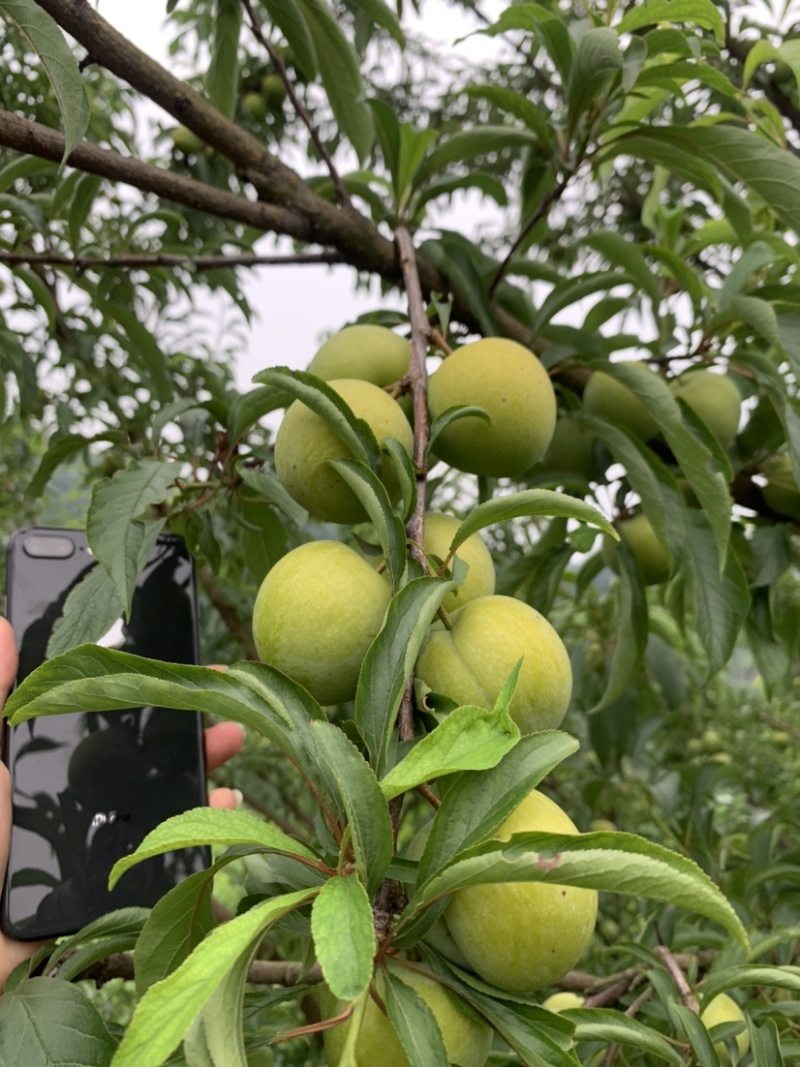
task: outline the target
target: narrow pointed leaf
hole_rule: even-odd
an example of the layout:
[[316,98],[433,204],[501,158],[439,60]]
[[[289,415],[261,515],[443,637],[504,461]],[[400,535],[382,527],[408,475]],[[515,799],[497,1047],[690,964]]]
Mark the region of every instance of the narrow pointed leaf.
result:
[[270,385],[287,393],[304,404],[325,421],[347,446],[355,459],[365,463],[377,473],[380,469],[380,454],[374,435],[366,422],[356,418],[344,400],[323,380],[307,372],[293,371],[288,368],[272,368],[255,375],[254,381]]
[[608,1044],[614,1043],[639,1049],[677,1067],[682,1067],[685,1062],[682,1056],[655,1030],[621,1012],[604,1009],[572,1009],[563,1013],[565,1018],[576,1024],[574,1037],[576,1041],[599,1041]]
[[0,0],[0,15],[14,24],[30,46],[39,56],[55,93],[61,111],[64,128],[65,143],[61,166],[65,164],[73,150],[83,138],[89,123],[89,106],[77,60],[56,21],[33,0]]
[[721,1067],[709,1032],[700,1020],[698,1015],[682,1005],[669,1001],[667,1006],[672,1022],[676,1025],[678,1030],[683,1032],[691,1047],[695,1057],[693,1061],[698,1067]]
[[468,514],[455,534],[450,546],[451,555],[474,533],[488,526],[521,516],[539,516],[573,518],[597,527],[614,538],[619,539],[613,526],[596,508],[582,501],[564,494],[545,489],[533,489],[495,498],[477,506]]
[[311,915],[311,930],[318,961],[328,986],[335,997],[345,1001],[354,1001],[368,990],[373,974],[373,958],[377,949],[371,904],[362,883],[353,875],[330,878],[323,886],[313,905]]
[[800,967],[788,965],[779,966],[761,965],[738,965],[713,972],[703,979],[699,989],[703,996],[704,1005],[721,993],[734,989],[754,986],[780,988],[800,993]]
[[202,1041],[203,1054],[207,1055],[211,1067],[248,1067],[244,1038],[244,1020],[243,1016],[244,998],[249,967],[259,947],[257,939],[252,945],[251,951],[242,954],[206,1004],[201,1015],[192,1028],[196,1040]]
[[83,927],[77,934],[61,940],[48,959],[45,970],[49,971],[69,954],[88,941],[112,936],[138,937],[149,915],[149,909],[132,907],[114,911],[107,914]]
[[617,637],[604,692],[600,700],[591,711],[596,712],[608,706],[618,698],[637,674],[643,660],[648,640],[648,609],[643,580],[636,560],[628,547],[623,544],[619,546],[617,557],[620,565],[618,585]]
[[369,753],[376,774],[383,775],[393,762],[393,753],[396,742],[393,733],[396,718],[407,683],[433,618],[445,597],[456,585],[438,578],[423,577],[414,579],[392,598],[383,627],[371,645],[362,664],[355,701],[354,718]]
[[631,834],[592,833],[579,835],[553,835],[533,832],[513,835],[508,842],[490,841],[468,850],[419,888],[409,904],[410,912],[459,889],[474,885],[502,882],[525,881],[568,885],[636,895],[680,906],[719,923],[744,945],[748,945],[746,932],[734,910],[716,886],[692,860]]
[[195,949],[177,970],[148,990],[138,1004],[133,1017],[114,1058],[114,1067],[160,1067],[183,1038],[193,1021],[243,954],[248,954],[270,926],[285,914],[307,902],[314,895],[314,891],[302,891],[267,900],[212,931]]
[[326,767],[338,785],[350,832],[358,873],[370,896],[376,892],[384,876],[392,854],[392,830],[388,809],[373,770],[358,750],[337,726],[326,722],[314,722],[312,731],[316,743],[319,762]]
[[725,28],[722,15],[718,7],[710,0],[647,0],[628,9],[618,27],[620,33],[626,33],[651,25],[663,22],[694,24],[713,32],[719,43],[724,42]]
[[47,648],[47,658],[51,658],[83,643],[98,641],[122,615],[122,604],[114,582],[102,566],[95,566],[68,593],[62,612],[53,627]]
[[386,488],[381,480],[366,464],[351,460],[333,460],[328,463],[341,477],[353,491],[365,510],[377,533],[394,591],[400,588],[407,572],[406,533],[402,520],[394,511]]
[[449,425],[465,417],[476,417],[491,425],[491,415],[483,408],[472,405],[454,405],[443,412],[432,421],[428,443],[426,447],[426,456],[435,450],[436,440]]
[[226,847],[242,844],[253,845],[269,852],[278,852],[310,859],[316,859],[312,851],[271,824],[242,811],[205,807],[190,810],[168,818],[147,835],[135,851],[116,862],[109,875],[109,889],[113,889],[121,876],[133,866],[151,857],[171,851],[198,845],[215,845]]
[[206,78],[206,87],[209,99],[226,118],[231,119],[235,116],[237,96],[239,89],[239,67],[238,50],[244,10],[240,0],[216,0],[215,4],[213,25],[214,31],[211,61]]
[[388,1016],[399,1038],[411,1067],[448,1067],[449,1061],[440,1029],[433,1012],[414,988],[404,982],[401,974],[388,970],[383,990]]

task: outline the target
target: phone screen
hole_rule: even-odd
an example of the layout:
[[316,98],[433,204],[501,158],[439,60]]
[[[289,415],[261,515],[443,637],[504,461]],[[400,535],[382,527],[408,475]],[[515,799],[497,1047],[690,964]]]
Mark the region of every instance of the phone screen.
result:
[[[135,709],[36,718],[6,731],[5,758],[12,774],[13,816],[10,854],[2,905],[2,928],[17,938],[38,939],[74,932],[93,919],[120,906],[150,906],[186,876],[208,865],[207,848],[189,849],[148,860],[125,874],[111,894],[107,889],[108,873],[117,859],[134,851],[148,832],[171,815],[205,803],[205,775],[200,717],[194,713],[149,707]],[[17,533],[9,549],[9,617],[15,631],[20,657],[19,682],[44,660],[50,635],[70,590],[95,565],[81,531],[40,530]],[[104,646],[174,663],[193,663],[198,660],[193,562],[180,538],[163,535],[137,582],[129,622],[119,618],[98,642]],[[61,553],[73,549],[67,559],[27,554],[25,538],[36,537],[38,554],[44,536],[58,537]]]

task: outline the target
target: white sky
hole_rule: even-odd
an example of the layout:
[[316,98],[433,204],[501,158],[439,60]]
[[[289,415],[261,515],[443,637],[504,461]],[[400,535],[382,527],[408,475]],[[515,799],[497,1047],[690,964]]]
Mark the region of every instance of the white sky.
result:
[[[322,336],[337,329],[355,316],[379,307],[400,306],[400,297],[382,298],[376,281],[369,291],[355,291],[353,270],[347,267],[296,266],[284,268],[264,267],[243,275],[248,295],[257,314],[248,339],[247,349],[238,361],[236,375],[238,388],[247,388],[254,373],[268,366],[282,364],[303,368],[310,362]],[[163,26],[166,0],[105,0],[101,5],[102,15],[137,45],[165,65],[168,35]],[[415,15],[409,2],[405,6],[404,26],[407,30],[440,42],[443,50],[453,51],[456,38],[472,30],[472,24],[460,9],[441,0],[426,0],[424,21]],[[485,209],[474,193],[456,196],[446,224],[455,229],[469,229]],[[457,45],[458,54],[474,59],[497,53],[497,42],[481,35]],[[267,237],[256,250],[268,254],[275,252],[273,239]],[[497,0],[489,6],[500,10],[507,5]]]

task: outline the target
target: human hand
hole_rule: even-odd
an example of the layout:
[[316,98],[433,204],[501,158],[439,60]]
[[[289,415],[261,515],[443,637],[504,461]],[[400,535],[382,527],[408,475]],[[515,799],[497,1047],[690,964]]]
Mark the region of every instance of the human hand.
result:
[[[205,730],[204,741],[207,771],[212,772],[241,750],[245,737],[243,728],[235,723],[225,722]],[[11,626],[4,618],[0,617],[0,706],[1,708],[13,684],[18,668],[16,647]],[[11,824],[11,782],[7,767],[0,761],[0,887],[3,882],[8,858]],[[39,946],[34,942],[20,942],[12,940],[0,931],[0,994],[10,973],[19,963],[33,955]],[[235,808],[241,800],[241,794],[236,790],[221,788],[210,791],[208,804],[217,808]]]

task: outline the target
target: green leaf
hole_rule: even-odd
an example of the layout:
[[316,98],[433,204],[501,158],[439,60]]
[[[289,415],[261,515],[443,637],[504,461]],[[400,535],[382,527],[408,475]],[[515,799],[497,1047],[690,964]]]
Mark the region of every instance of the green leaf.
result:
[[199,845],[215,845],[225,847],[242,844],[253,845],[266,852],[276,852],[317,861],[312,851],[271,824],[244,812],[227,809],[201,807],[183,812],[167,819],[145,836],[135,851],[117,861],[109,874],[109,889],[113,889],[121,876],[128,870],[144,860],[163,853]]
[[796,966],[748,965],[747,964],[728,967],[712,972],[703,979],[698,991],[702,993],[704,1006],[719,994],[734,989],[743,989],[754,986],[787,989],[800,994],[800,967]]
[[426,448],[426,458],[434,451],[436,441],[440,435],[449,425],[465,417],[476,417],[491,425],[491,415],[483,408],[472,405],[454,405],[444,411],[433,420],[430,427],[429,439]]
[[532,34],[543,43],[558,72],[563,86],[568,82],[574,50],[574,46],[567,28],[562,20],[560,12],[554,12],[545,7],[535,3],[516,3],[505,9],[491,26],[480,32],[489,36],[502,35],[514,30],[525,30]]
[[455,588],[455,584],[431,577],[421,577],[412,580],[391,599],[383,627],[370,646],[361,667],[355,700],[354,719],[369,753],[376,774],[382,776],[393,763],[396,740],[394,725],[407,683],[433,618],[447,594]]
[[477,707],[461,707],[453,711],[430,733],[418,741],[410,751],[381,781],[381,788],[387,800],[432,779],[462,771],[488,770],[496,765],[502,757],[514,747],[521,735],[508,713],[508,701],[499,701],[492,713]]
[[392,589],[396,592],[402,585],[407,573],[406,534],[402,520],[394,513],[391,500],[383,482],[366,464],[351,460],[329,460],[328,465],[334,469],[352,490],[364,508],[374,527],[379,540],[392,584]]
[[211,60],[206,76],[206,91],[211,102],[228,120],[235,116],[237,98],[239,90],[239,43],[244,9],[240,0],[215,0]]
[[94,555],[112,579],[127,616],[130,608],[137,577],[149,558],[163,522],[146,522],[141,518],[150,506],[164,502],[169,487],[180,472],[180,464],[148,458],[138,460],[109,479],[102,479],[95,484],[87,517],[87,539]]
[[298,66],[308,80],[312,80],[317,77],[319,70],[317,52],[307,20],[301,6],[294,0],[262,0],[270,17],[281,30],[294,54]]
[[327,98],[341,132],[349,139],[359,159],[363,163],[373,144],[374,130],[371,111],[366,102],[358,57],[353,46],[344,34],[335,16],[324,0],[296,0],[302,12],[316,51],[320,74]]
[[38,465],[27,491],[27,496],[33,500],[42,495],[47,487],[47,484],[55,471],[65,461],[76,455],[88,445],[93,445],[100,441],[110,441],[120,445],[127,440],[125,434],[118,430],[109,430],[86,438],[80,433],[69,433],[57,439],[51,438],[47,446],[47,450]]
[[371,904],[363,886],[354,875],[330,878],[322,888],[313,905],[311,915],[311,930],[316,952],[325,980],[333,995],[340,1000],[353,1001],[368,990],[373,975],[373,958],[377,949]]
[[305,890],[267,900],[212,931],[194,950],[178,969],[148,990],[141,999],[114,1058],[114,1067],[160,1067],[184,1036],[193,1021],[243,954],[250,954],[268,928],[284,915],[309,901],[316,891]]
[[492,836],[519,805],[552,769],[578,749],[578,742],[568,734],[558,731],[544,731],[522,737],[511,751],[490,771],[465,773],[447,790],[438,813],[434,819],[418,869],[419,881],[425,881],[461,851]]
[[46,655],[49,659],[83,643],[98,641],[122,614],[122,604],[113,581],[101,566],[93,566],[80,582],[73,586],[66,598],[61,616],[57,619],[48,642]]
[[394,468],[394,472],[401,491],[403,514],[405,521],[409,520],[415,508],[417,499],[417,479],[413,462],[407,450],[394,438],[387,438],[384,443],[384,449],[388,453]]
[[244,483],[259,497],[272,502],[298,527],[304,526],[308,520],[308,513],[289,494],[277,478],[263,470],[251,468],[242,462],[237,465],[237,471]]
[[375,24],[385,28],[401,48],[405,46],[405,38],[402,28],[394,11],[382,0],[354,0],[355,6],[362,10]]
[[719,44],[724,43],[725,31],[723,19],[718,7],[710,0],[645,0],[647,2],[630,7],[617,27],[620,33],[627,33],[646,26],[664,22],[673,23],[690,23],[712,31]]
[[62,115],[65,137],[64,153],[61,162],[62,168],[75,148],[83,138],[89,123],[89,106],[77,61],[60,28],[54,19],[32,0],[0,0],[0,14],[16,27],[40,59],[55,93]]
[[594,273],[586,273],[575,279],[568,279],[555,285],[540,306],[533,323],[532,333],[535,337],[550,321],[560,311],[599,291],[609,290],[621,285],[630,285],[630,280],[627,275],[616,272],[598,272]]
[[695,626],[706,653],[708,661],[708,679],[717,673],[728,661],[733,651],[739,632],[747,617],[750,600],[746,577],[734,553],[728,555],[723,574],[719,573],[718,556],[709,522],[703,513],[696,509],[688,509],[687,514],[690,526],[687,542],[687,555],[691,565],[693,598],[695,607]]
[[696,1058],[697,1067],[720,1067],[720,1062],[718,1058],[708,1031],[697,1015],[689,1009],[669,1000],[666,1005],[672,1022],[685,1036],[689,1043]]
[[597,712],[607,707],[617,699],[635,677],[643,661],[648,642],[648,611],[646,595],[639,566],[628,546],[623,543],[617,548],[617,558],[620,564],[618,587],[617,637],[604,692],[599,701],[590,711]]
[[402,980],[402,972],[386,970],[383,991],[388,1017],[398,1035],[411,1067],[448,1067],[449,1061],[440,1028],[430,1008],[413,987]]
[[228,861],[222,860],[214,864],[210,869],[197,872],[189,876],[172,889],[155,904],[136,944],[135,951],[135,974],[137,995],[140,999],[149,987],[162,980],[175,970],[215,926],[211,905],[214,873]]
[[[113,911],[86,925],[76,934],[60,941],[48,959],[45,971],[49,972],[68,956],[86,943],[115,936],[131,939],[131,947],[141,932],[150,912],[145,908],[131,907]],[[58,974],[63,980],[63,971]]]
[[115,1048],[115,1043],[97,1009],[82,990],[69,983],[47,978],[33,978],[0,997],[0,1064],[30,1067],[73,1067],[90,1063],[94,1067],[109,1067]]
[[477,506],[466,517],[455,534],[450,546],[450,558],[467,538],[481,529],[513,518],[525,516],[539,516],[573,518],[597,527],[614,538],[619,539],[613,526],[595,507],[573,497],[549,490],[533,489],[495,498]]
[[595,103],[605,103],[601,96],[606,96],[612,84],[623,68],[623,57],[620,51],[618,35],[615,30],[607,27],[595,27],[588,30],[581,38],[571,67],[569,81],[567,86],[568,118],[570,129],[574,129],[577,119]]
[[620,1012],[604,1009],[571,1009],[562,1013],[566,1019],[576,1024],[574,1037],[576,1041],[598,1041],[608,1044],[614,1043],[640,1049],[645,1052],[678,1067],[682,1067],[685,1062],[683,1058],[665,1039],[659,1032]]
[[697,864],[683,856],[631,834],[605,832],[571,835],[530,832],[513,835],[507,842],[493,841],[483,843],[462,853],[449,865],[418,888],[409,904],[409,914],[455,891],[475,885],[509,882],[541,882],[636,895],[679,906],[717,922],[748,948],[747,934],[734,910],[719,890]]
[[250,963],[260,947],[256,940],[250,952],[243,953],[212,995],[184,1038],[184,1051],[188,1067],[195,1067],[200,1064],[210,1067],[248,1067],[244,1038],[244,1020],[243,1015],[244,997]]
[[166,357],[154,335],[147,329],[133,310],[118,301],[106,301],[95,298],[94,303],[95,308],[102,313],[105,319],[119,327],[116,335],[121,345],[136,357],[140,358],[143,367],[147,373],[146,386],[162,404],[171,401],[173,396],[173,386]]
[[504,86],[494,85],[470,85],[465,90],[467,95],[487,100],[496,108],[511,114],[536,134],[540,146],[548,157],[553,155],[553,126],[550,116],[541,110],[526,96]]
[[365,420],[356,418],[347,404],[326,382],[312,374],[279,367],[262,371],[254,377],[254,381],[272,385],[283,390],[305,405],[321,418],[351,451],[353,458],[366,464],[378,474],[380,470],[380,453],[374,435]]
[[245,435],[264,415],[287,406],[292,402],[293,396],[285,392],[280,387],[264,386],[236,396],[230,406],[227,425],[228,438],[231,445],[238,443]]
[[709,447],[700,441],[684,424],[681,409],[664,381],[655,374],[642,374],[639,368],[624,362],[598,363],[598,368],[618,379],[640,398],[657,423],[674,454],[683,472],[706,512],[713,534],[718,553],[718,572],[724,569],[730,531],[732,504],[727,483]]
[[39,715],[132,708],[148,705],[211,713],[239,722],[273,742],[280,750],[287,754],[323,800],[328,800],[340,814],[337,780],[320,764],[310,726],[313,719],[324,717],[321,708],[305,690],[269,666],[242,661],[223,672],[208,668],[166,663],[86,644],[48,661],[30,674],[5,705],[5,714],[17,723]]
[[507,149],[538,145],[538,137],[531,130],[504,126],[484,126],[478,129],[457,132],[440,141],[423,161],[417,172],[417,182],[420,183],[442,172],[452,163],[465,163],[476,158],[494,154]]
[[436,267],[468,302],[484,336],[494,336],[498,332],[491,303],[488,296],[486,280],[478,269],[474,260],[462,242],[450,239],[445,235],[441,239],[424,241],[418,250],[420,257]]
[[596,250],[611,264],[623,270],[649,297],[655,308],[659,306],[661,298],[659,280],[650,267],[640,246],[611,231],[599,231],[578,242]]
[[753,1024],[752,1019],[748,1019],[748,1025],[750,1037],[750,1045],[753,1058],[753,1067],[784,1067],[785,1061],[782,1052],[778,1027],[774,1019],[766,1019],[763,1025],[759,1027]]
[[325,766],[336,782],[347,818],[358,874],[370,896],[377,892],[393,852],[392,831],[388,810],[377,780],[370,766],[359,751],[338,727],[330,723],[317,721],[312,724],[320,763]]

